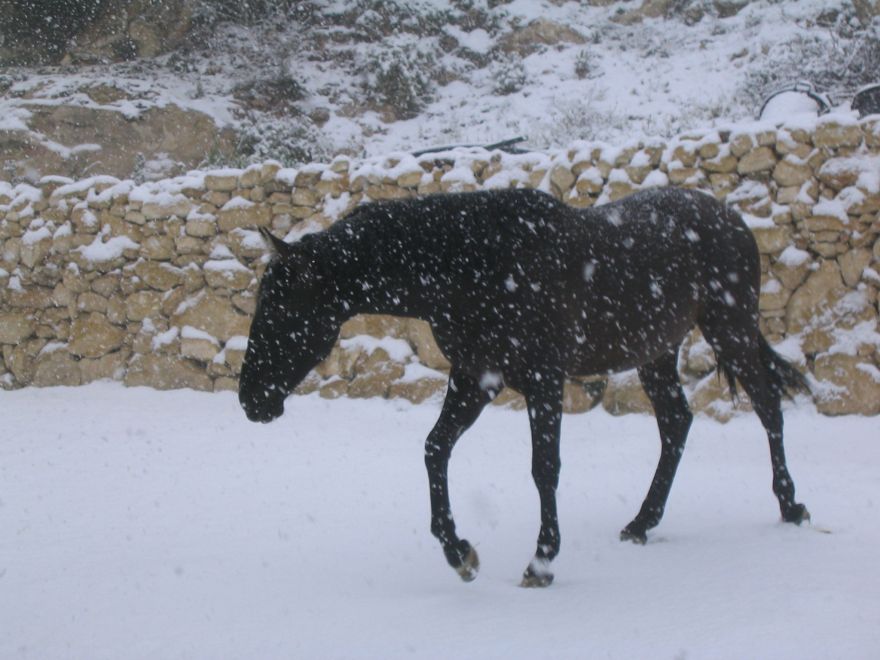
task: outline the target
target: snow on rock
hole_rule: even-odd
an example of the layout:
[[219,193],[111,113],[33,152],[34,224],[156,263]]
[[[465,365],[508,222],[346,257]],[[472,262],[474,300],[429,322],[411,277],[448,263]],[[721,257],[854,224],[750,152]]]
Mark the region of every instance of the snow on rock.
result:
[[251,201],[239,196],[234,196],[219,209],[222,211],[226,211],[236,209],[244,209],[251,208],[256,205]]
[[791,244],[781,252],[777,258],[778,261],[789,267],[794,268],[799,266],[809,261],[810,259],[810,254],[804,250],[799,249]]
[[60,186],[53,191],[52,196],[54,198],[73,196],[83,196],[83,193],[88,193],[88,191],[100,186],[107,187],[118,184],[121,181],[116,177],[105,175],[100,175],[79,180]]
[[828,200],[830,199],[822,199],[813,206],[812,214],[818,216],[827,216],[835,218],[839,220],[844,224],[849,224],[849,217],[847,213],[847,205],[842,201],[838,199]]
[[109,227],[105,227],[100,234],[98,234],[93,242],[88,245],[73,249],[73,251],[80,254],[86,261],[94,263],[105,262],[120,258],[123,254],[125,250],[136,250],[141,246],[126,236],[114,236],[107,238],[109,234]]
[[214,345],[219,347],[219,342],[215,337],[204,331],[188,325],[184,325],[180,330],[179,336],[183,339],[190,339],[206,341]]
[[379,338],[368,335],[357,335],[350,338],[340,340],[340,346],[345,350],[356,349],[364,352],[369,355],[375,351],[381,349],[385,351],[391,359],[397,362],[404,362],[414,355],[412,348],[405,340],[389,337]]
[[351,202],[351,196],[349,192],[344,192],[337,197],[330,195],[325,196],[323,203],[323,212],[331,221],[335,221],[342,217],[348,208]]
[[151,341],[151,347],[153,351],[158,351],[164,346],[171,344],[179,338],[180,334],[180,328],[176,327],[171,327],[166,331],[155,335]]

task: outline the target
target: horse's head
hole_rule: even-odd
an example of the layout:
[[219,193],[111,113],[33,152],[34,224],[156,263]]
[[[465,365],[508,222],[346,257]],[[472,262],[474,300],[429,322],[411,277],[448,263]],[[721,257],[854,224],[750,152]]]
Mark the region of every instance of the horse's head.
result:
[[260,282],[256,308],[239,382],[239,401],[251,421],[270,422],[284,413],[284,400],[313,368],[329,354],[338,336],[340,322],[327,283],[319,268],[307,251],[287,244],[267,232],[263,233],[275,251]]

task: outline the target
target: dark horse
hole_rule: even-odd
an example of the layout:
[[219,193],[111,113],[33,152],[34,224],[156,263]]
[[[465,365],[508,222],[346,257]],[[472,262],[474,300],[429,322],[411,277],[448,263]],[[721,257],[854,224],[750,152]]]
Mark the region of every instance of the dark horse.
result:
[[758,330],[760,263],[755,240],[739,215],[706,194],[673,188],[642,191],[618,202],[578,211],[543,193],[525,189],[440,195],[361,206],[328,229],[290,246],[266,233],[277,253],[263,275],[240,382],[240,401],[250,420],[268,422],[282,415],[285,397],[331,352],[343,321],[358,313],[384,313],[429,321],[440,348],[452,364],[448,389],[440,417],[426,440],[425,460],[429,476],[433,534],[439,539],[448,562],[466,582],[476,577],[479,562],[472,546],[457,535],[448,495],[447,467],[453,445],[503,387],[510,386],[525,396],[532,435],[532,474],[540,496],[541,524],[536,554],[524,573],[523,586],[547,586],[553,579],[548,566],[561,547],[555,495],[560,467],[560,432],[564,379],[570,375],[604,374],[635,368],[655,411],[662,443],[658,468],[640,511],[621,533],[621,539],[644,543],[647,531],[660,521],[692,419],[677,371],[677,353],[682,340],[695,324],[701,328],[731,386],[741,383],[769,436],[774,490],[785,521],[799,523],[810,517],[805,507],[795,501],[795,490],[785,462],[780,401],[786,391],[805,387],[804,377],[773,351]]

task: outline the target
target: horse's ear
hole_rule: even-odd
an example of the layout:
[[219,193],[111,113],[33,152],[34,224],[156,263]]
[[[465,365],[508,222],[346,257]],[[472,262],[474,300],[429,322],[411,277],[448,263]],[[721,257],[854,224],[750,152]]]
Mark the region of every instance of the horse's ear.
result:
[[273,251],[282,256],[288,256],[292,250],[292,246],[286,243],[272,234],[269,230],[264,227],[260,227],[260,232],[266,242],[273,250]]

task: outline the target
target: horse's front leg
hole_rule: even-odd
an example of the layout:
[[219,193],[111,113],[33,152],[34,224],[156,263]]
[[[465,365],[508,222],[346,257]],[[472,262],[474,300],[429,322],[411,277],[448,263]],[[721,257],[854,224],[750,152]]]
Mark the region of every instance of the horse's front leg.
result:
[[448,488],[448,463],[452,449],[458,439],[474,422],[495,393],[482,389],[477,381],[453,369],[441,415],[427,438],[425,448],[425,461],[429,479],[431,510],[431,532],[440,542],[448,562],[465,582],[473,581],[477,574],[480,565],[477,554],[468,541],[458,538],[451,511]]
[[545,587],[551,584],[554,576],[550,570],[550,563],[559,552],[560,540],[556,501],[556,491],[558,484],[560,468],[560,439],[562,408],[563,380],[562,376],[552,381],[544,373],[532,391],[526,394],[532,437],[532,475],[539,493],[541,512],[541,526],[535,555],[524,573],[521,587]]

